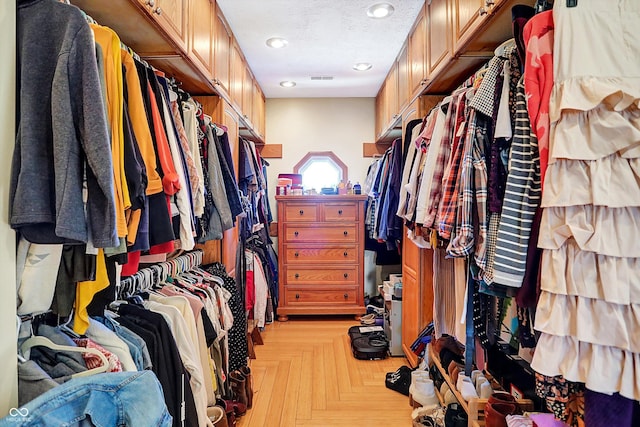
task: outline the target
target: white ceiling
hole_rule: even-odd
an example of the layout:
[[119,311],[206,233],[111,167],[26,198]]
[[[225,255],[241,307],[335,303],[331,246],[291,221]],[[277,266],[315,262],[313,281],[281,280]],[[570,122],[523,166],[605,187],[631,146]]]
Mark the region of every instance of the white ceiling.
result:
[[[367,8],[383,0],[218,0],[218,4],[223,12],[256,78],[267,98],[328,97],[375,97],[383,81],[409,32],[425,0],[384,0],[394,6],[395,10],[391,16],[383,19],[370,19],[366,13]],[[270,48],[264,43],[270,37],[282,37],[288,40],[288,46],[281,49]],[[361,62],[369,62],[374,66],[368,71],[360,72],[353,70],[352,65]],[[292,79],[297,85],[293,88],[281,88],[279,82]],[[311,76],[334,76],[333,80],[311,81]]]

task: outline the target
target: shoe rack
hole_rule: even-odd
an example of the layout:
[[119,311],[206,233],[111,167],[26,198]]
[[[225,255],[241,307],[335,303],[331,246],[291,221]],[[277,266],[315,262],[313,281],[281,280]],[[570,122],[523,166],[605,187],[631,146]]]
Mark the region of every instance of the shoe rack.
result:
[[[468,401],[465,400],[457,389],[455,384],[448,374],[447,369],[443,368],[438,354],[433,350],[433,346],[429,345],[429,357],[431,362],[435,365],[450,389],[456,399],[468,416],[468,427],[485,427],[484,414],[484,409],[488,399],[473,398]],[[529,399],[516,400],[520,408],[526,411],[534,411],[534,403]],[[490,382],[494,391],[504,391],[497,382],[488,372],[484,372],[485,376]],[[444,403],[444,396],[441,395],[437,386],[436,388],[436,394],[442,406],[447,407]]]

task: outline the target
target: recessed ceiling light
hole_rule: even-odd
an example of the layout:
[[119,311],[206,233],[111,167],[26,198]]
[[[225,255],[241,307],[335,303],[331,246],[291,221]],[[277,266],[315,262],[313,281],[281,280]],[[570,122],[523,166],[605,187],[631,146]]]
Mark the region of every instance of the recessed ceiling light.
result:
[[372,68],[372,64],[368,63],[358,63],[353,66],[353,68],[354,70],[359,71],[366,71]]
[[384,18],[390,16],[394,12],[394,8],[391,4],[387,3],[380,3],[372,6],[367,9],[367,15],[372,18]]
[[287,88],[291,88],[296,86],[296,83],[293,81],[282,81],[281,83],[280,81],[280,86]]
[[272,37],[274,38],[269,38],[266,42],[267,46],[278,49],[279,48],[283,48],[287,46],[288,45],[288,41],[283,38],[277,37]]

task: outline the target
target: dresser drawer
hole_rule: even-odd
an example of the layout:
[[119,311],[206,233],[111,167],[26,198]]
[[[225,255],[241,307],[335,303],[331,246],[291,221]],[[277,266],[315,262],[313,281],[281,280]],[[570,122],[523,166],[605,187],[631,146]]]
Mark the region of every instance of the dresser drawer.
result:
[[337,305],[341,304],[350,305],[356,304],[358,291],[357,287],[352,286],[339,289],[306,289],[286,288],[284,297],[286,305],[302,305],[306,304],[321,305]]
[[321,246],[310,246],[286,245],[285,248],[283,260],[285,264],[316,263],[357,263],[359,254],[358,245],[351,245],[331,246],[327,245]]
[[358,205],[351,203],[328,203],[323,205],[324,217],[324,221],[344,221],[353,222],[358,221]]
[[316,204],[308,203],[287,203],[284,208],[284,218],[280,219],[280,221],[297,222],[316,222],[320,220],[319,212],[319,208]]
[[295,242],[306,242],[310,243],[321,242],[319,243],[328,242],[355,243],[358,241],[358,229],[355,224],[330,226],[316,226],[293,224],[289,223],[284,225],[284,241],[288,243]]
[[287,266],[284,275],[287,286],[315,284],[358,284],[358,267],[347,265],[343,267],[327,266],[315,266],[308,265],[304,266]]

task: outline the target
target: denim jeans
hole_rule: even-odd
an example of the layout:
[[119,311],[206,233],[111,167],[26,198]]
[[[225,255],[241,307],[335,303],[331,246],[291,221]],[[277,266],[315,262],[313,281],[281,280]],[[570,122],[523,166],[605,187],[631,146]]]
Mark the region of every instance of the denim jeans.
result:
[[171,427],[172,419],[167,410],[160,384],[154,373],[150,371],[136,372],[104,373],[87,377],[75,378],[59,386],[52,389],[20,408],[12,408],[8,416],[0,420],[0,427],[14,427],[18,426],[41,427],[49,426],[64,427],[120,427],[124,426],[141,427]]

